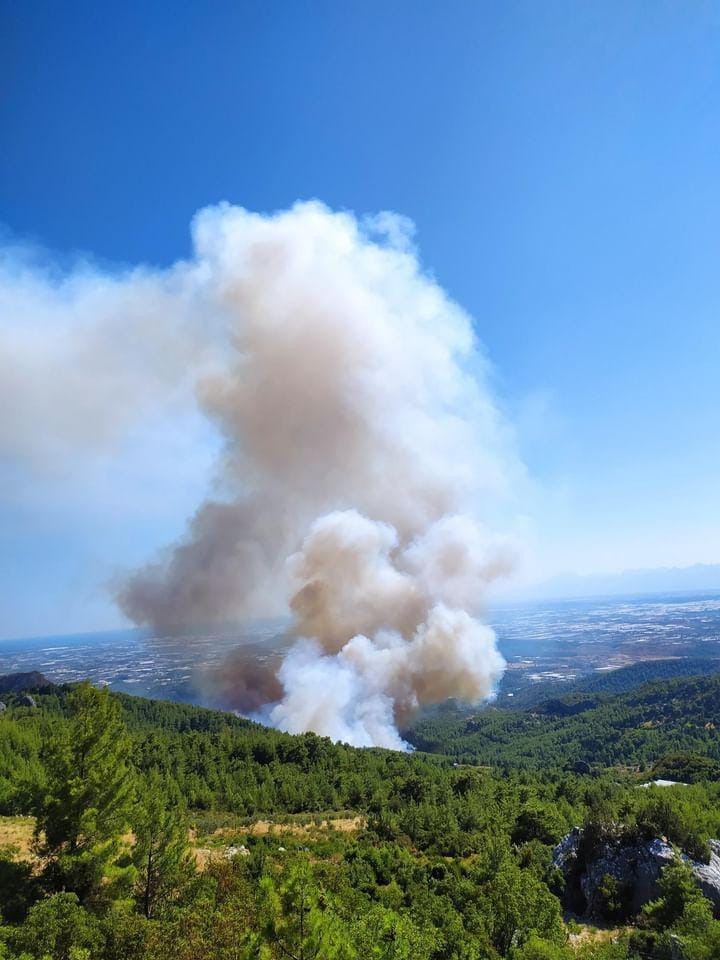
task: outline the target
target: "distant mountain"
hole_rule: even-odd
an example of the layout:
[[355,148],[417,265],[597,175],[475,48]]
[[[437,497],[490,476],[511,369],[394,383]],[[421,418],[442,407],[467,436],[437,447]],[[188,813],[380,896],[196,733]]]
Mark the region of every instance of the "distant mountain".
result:
[[17,693],[28,691],[42,691],[47,692],[55,688],[54,684],[38,671],[32,671],[21,673],[15,673],[3,676],[0,676],[0,694]]
[[582,575],[574,574],[562,574],[523,589],[522,596],[531,599],[577,598],[594,596],[626,595],[652,593],[696,592],[720,592],[720,564],[696,564],[688,567],[670,567],[627,570],[619,573]]

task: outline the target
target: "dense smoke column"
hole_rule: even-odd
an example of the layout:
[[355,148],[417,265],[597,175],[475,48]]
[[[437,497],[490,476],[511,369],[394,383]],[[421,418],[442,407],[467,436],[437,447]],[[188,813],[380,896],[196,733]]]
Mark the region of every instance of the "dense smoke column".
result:
[[312,730],[354,743],[401,746],[396,722],[422,705],[455,696],[475,702],[490,695],[504,667],[490,630],[475,618],[488,582],[509,569],[509,549],[480,522],[481,506],[498,500],[507,482],[508,461],[502,424],[485,381],[485,365],[477,350],[470,320],[420,269],[404,222],[391,216],[367,225],[313,203],[263,218],[228,206],[203,212],[195,221],[196,269],[206,307],[225,324],[228,345],[220,367],[197,382],[197,399],[225,439],[219,478],[233,499],[201,505],[185,537],[165,558],[130,577],[119,593],[122,606],[136,622],[158,626],[226,621],[267,610],[267,604],[287,599],[301,640],[280,665],[257,672],[238,654],[223,673],[235,679],[238,706],[290,731]]
[[[478,620],[488,584],[512,566],[509,542],[494,533],[519,470],[488,383],[487,365],[477,346],[470,319],[420,267],[407,220],[387,213],[365,222],[312,201],[268,217],[226,205],[200,211],[193,224],[194,256],[166,270],[133,270],[114,277],[86,271],[58,286],[19,274],[5,285],[0,263],[0,297],[12,306],[52,316],[69,381],[56,388],[44,372],[31,324],[18,324],[0,350],[17,376],[10,388],[18,412],[2,444],[23,448],[26,416],[52,417],[58,442],[100,442],[157,413],[195,405],[216,427],[222,441],[212,497],[199,504],[181,540],[118,585],[117,600],[129,619],[163,633],[290,610],[300,640],[281,663],[251,669],[239,651],[223,674],[223,700],[249,712],[290,730],[310,729],[354,743],[401,746],[396,724],[419,706],[453,696],[475,701],[489,696],[503,668],[491,630]],[[84,410],[94,407],[91,437]]]

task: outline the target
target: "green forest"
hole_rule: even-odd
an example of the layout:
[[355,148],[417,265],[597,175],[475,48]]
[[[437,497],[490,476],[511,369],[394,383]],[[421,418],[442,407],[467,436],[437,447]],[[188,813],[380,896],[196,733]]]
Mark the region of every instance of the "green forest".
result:
[[[7,960],[430,960],[547,960],[647,958],[720,959],[720,924],[681,859],[663,870],[659,897],[632,917],[623,912],[622,893],[607,883],[606,922],[595,929],[562,916],[563,877],[552,864],[552,848],[576,825],[594,839],[619,830],[633,837],[663,836],[697,861],[709,859],[708,839],[720,837],[720,749],[714,724],[720,704],[720,676],[659,681],[619,694],[577,692],[538,704],[527,711],[487,709],[471,716],[450,706],[418,721],[408,733],[417,749],[409,753],[353,748],[310,734],[290,736],[228,714],[177,703],[140,699],[83,684],[32,693],[35,700],[10,692],[0,719],[0,814],[4,823],[26,833],[26,844],[7,842],[0,852],[0,958]],[[658,775],[685,781],[684,787],[638,789],[641,780]]]
[[[473,715],[464,710],[447,706],[418,721],[406,735],[418,749],[446,754],[467,762],[496,765],[506,768],[558,769],[589,764],[602,768],[619,765],[648,769],[665,754],[688,753],[703,756],[714,762],[720,761],[720,740],[715,725],[720,718],[720,674],[647,683],[620,694],[588,691],[582,684],[565,696],[544,700],[525,710],[487,709]],[[720,764],[711,763],[713,769],[720,770]]]

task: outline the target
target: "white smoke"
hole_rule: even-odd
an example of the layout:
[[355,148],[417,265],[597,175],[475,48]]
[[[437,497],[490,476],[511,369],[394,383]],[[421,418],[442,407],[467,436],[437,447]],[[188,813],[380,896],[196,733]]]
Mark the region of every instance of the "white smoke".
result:
[[183,264],[164,272],[138,268],[107,274],[85,262],[64,273],[38,261],[22,248],[0,248],[0,409],[0,456],[7,461],[36,469],[62,470],[62,461],[100,450],[105,452],[143,420],[185,406],[199,371],[209,365],[215,342],[210,330],[199,327],[192,293],[194,272]]
[[291,732],[309,730],[358,746],[380,746],[395,749],[406,748],[397,728],[398,722],[409,718],[421,705],[442,702],[451,696],[474,704],[490,696],[506,665],[497,648],[493,630],[460,610],[452,610],[438,603],[408,641],[396,632],[381,631],[374,638],[358,635],[349,640],[336,655],[328,655],[316,641],[300,641],[286,657],[278,673],[285,692],[282,700],[259,714],[274,725]]
[[314,523],[301,551],[289,561],[299,586],[291,601],[298,631],[313,641],[299,643],[286,659],[279,673],[285,696],[268,713],[271,723],[294,732],[308,729],[361,746],[402,747],[396,721],[409,718],[421,705],[441,702],[453,696],[474,703],[490,696],[505,667],[492,630],[471,616],[464,608],[477,609],[482,586],[508,569],[507,544],[490,542],[467,517],[443,518],[426,533],[403,549],[392,526],[368,520],[354,511],[328,514]]
[[278,726],[295,731],[311,729],[356,744],[402,746],[396,725],[419,706],[454,696],[475,702],[489,696],[504,667],[491,630],[477,620],[488,584],[512,566],[511,541],[492,532],[519,471],[468,316],[419,266],[407,220],[387,213],[366,222],[313,201],[268,217],[226,205],[200,211],[193,224],[194,256],[167,270],[135,270],[111,278],[86,270],[59,282],[20,272],[0,276],[0,303],[17,318],[0,339],[0,360],[11,373],[2,386],[16,415],[0,439],[5,454],[37,453],[32,424],[44,423],[43,437],[69,449],[79,443],[104,443],[134,421],[189,402],[190,392],[224,439],[216,480],[218,497],[199,506],[182,541],[120,585],[118,600],[131,620],[161,629],[233,620],[290,605],[301,640],[266,683],[253,668],[250,692],[241,657],[233,660],[239,688],[256,709],[260,690],[274,691],[260,713]]

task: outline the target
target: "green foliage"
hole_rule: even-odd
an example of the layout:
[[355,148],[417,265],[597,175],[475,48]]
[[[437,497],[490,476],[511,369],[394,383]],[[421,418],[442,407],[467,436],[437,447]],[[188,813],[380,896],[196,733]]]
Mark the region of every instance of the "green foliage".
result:
[[536,840],[546,844],[556,843],[564,834],[566,827],[566,823],[555,807],[548,804],[527,805],[521,810],[515,822],[512,834],[513,843],[521,843]]
[[679,860],[664,868],[660,881],[660,898],[644,907],[644,912],[650,926],[663,930],[671,927],[685,915],[686,909],[699,905],[705,907],[711,916],[710,906],[701,893],[690,869],[686,864]]
[[612,874],[605,874],[598,887],[598,893],[601,899],[603,915],[610,920],[623,920],[627,918],[627,904],[631,898],[632,891]]
[[408,916],[382,906],[368,906],[348,927],[348,939],[353,946],[358,960],[426,960],[437,955],[438,937],[435,931],[429,926],[420,926]]
[[58,960],[89,960],[102,944],[102,934],[97,919],[81,907],[75,893],[58,893],[37,903],[30,911],[24,924],[16,930],[11,938],[12,946],[34,958]]
[[575,960],[577,954],[571,948],[564,944],[552,943],[532,935],[523,946],[511,952],[512,960]]
[[10,710],[0,716],[0,814],[9,815],[25,812],[30,808],[33,795],[43,785],[44,769],[39,757],[42,732],[42,724],[37,717],[28,716],[26,711]]
[[0,908],[2,912],[2,920],[6,922],[17,922],[23,920],[37,893],[36,889],[37,885],[30,863],[19,861],[15,858],[16,851],[11,848],[0,849]]
[[265,876],[260,880],[258,901],[259,927],[259,939],[273,958],[290,957],[300,960],[354,960],[355,951],[345,935],[344,925],[333,907],[332,900],[322,894],[307,863],[298,860],[289,869],[279,887],[271,876]]
[[149,919],[163,906],[179,895],[185,885],[189,882],[194,871],[194,863],[188,849],[188,827],[185,812],[178,797],[171,799],[171,790],[157,771],[152,771],[142,786],[141,797],[134,812],[133,821],[135,840],[132,857],[136,870],[135,895],[145,917]]
[[121,852],[120,836],[127,827],[134,791],[133,771],[130,765],[131,743],[123,724],[119,705],[107,689],[99,690],[86,683],[77,687],[68,698],[69,722],[56,724],[54,732],[42,754],[47,774],[47,786],[38,804],[36,833],[38,850],[47,861],[45,876],[52,889],[74,891],[81,901],[100,893],[101,886]]
[[693,753],[677,753],[664,755],[653,766],[651,772],[651,779],[664,779],[687,783],[697,783],[705,781],[720,781],[720,761],[704,756]]
[[481,910],[491,943],[500,955],[505,956],[513,946],[522,946],[533,934],[554,943],[562,943],[565,938],[558,901],[548,890],[546,886],[529,871],[521,869],[508,858],[501,866],[490,883],[485,886],[481,894]]
[[713,921],[711,905],[702,895],[690,870],[681,860],[664,868],[660,883],[660,898],[644,907],[644,913],[648,931],[635,933],[630,940],[631,949],[636,950],[640,956],[647,956],[664,960],[680,957],[684,960],[716,960],[720,955],[720,922]]
[[[585,824],[585,854],[604,839],[664,835],[694,856],[706,852],[708,836],[720,836],[720,783],[707,779],[688,787],[637,789],[637,778],[596,770],[594,777],[563,772],[562,751],[579,757],[592,739],[595,764],[607,729],[597,724],[599,711],[614,724],[629,716],[630,701],[525,716],[516,711],[513,728],[499,710],[473,719],[468,736],[499,734],[482,748],[503,753],[500,769],[455,764],[449,757],[353,749],[310,734],[290,736],[217,711],[116,695],[84,685],[38,695],[38,711],[12,707],[0,720],[0,795],[14,812],[38,812],[37,848],[44,858],[43,884],[8,852],[0,860],[0,893],[6,926],[0,930],[0,959],[11,960],[369,960],[629,960],[670,957],[680,943],[685,960],[717,960],[720,926],[684,867],[665,871],[660,899],[647,910],[629,940],[569,946],[550,860],[552,847],[574,824]],[[364,814],[368,826],[360,832],[255,837],[243,830],[249,820],[260,817],[311,822],[337,810]],[[245,844],[250,853],[228,862],[219,858],[197,873],[188,856],[187,820],[207,832],[207,845]],[[648,688],[635,694],[634,706],[647,718],[679,714],[680,706]],[[556,757],[549,770],[522,771],[520,759],[541,744]],[[625,891],[612,878],[605,879],[607,914],[621,916]],[[708,687],[693,682],[689,728],[695,737],[701,699],[712,700]],[[644,732],[634,737],[624,731],[631,750],[648,747]],[[234,835],[212,836],[218,826]]]
[[[568,769],[581,762],[594,766],[633,765],[650,767],[668,753],[689,754],[720,762],[720,741],[714,724],[720,710],[720,674],[657,682],[614,696],[604,694],[578,704],[577,695],[554,700],[554,707],[549,709],[539,705],[523,711],[490,708],[471,716],[464,710],[436,712],[419,720],[404,734],[418,749],[453,756],[466,762],[539,770]],[[708,764],[708,778],[717,778],[717,766]]]
[[697,806],[693,801],[693,793],[687,793],[681,788],[672,792],[665,788],[647,790],[643,799],[637,806],[636,819],[639,828],[647,837],[658,836],[665,836],[672,842],[676,843],[692,858],[705,863],[709,862],[710,852],[702,822],[697,816]]
[[706,676],[720,672],[720,660],[712,657],[679,657],[670,659],[640,661],[618,669],[595,672],[576,680],[566,681],[544,681],[531,683],[515,692],[511,702],[514,709],[526,709],[542,703],[551,698],[579,697],[590,694],[607,694],[615,696],[634,690],[646,684],[661,680],[665,681],[683,677]]

